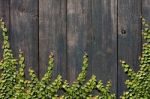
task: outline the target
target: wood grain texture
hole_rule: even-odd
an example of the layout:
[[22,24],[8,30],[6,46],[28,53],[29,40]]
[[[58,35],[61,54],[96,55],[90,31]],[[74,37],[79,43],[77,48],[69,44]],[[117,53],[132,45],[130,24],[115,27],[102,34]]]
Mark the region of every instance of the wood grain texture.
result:
[[28,71],[29,67],[32,67],[38,75],[38,0],[10,0],[10,10],[11,8],[10,15],[10,32],[11,32],[10,36],[10,40],[15,57],[18,57],[18,50],[20,49],[24,52],[26,68],[25,72],[26,78],[30,78],[28,76]]
[[150,0],[142,0],[142,15],[146,20],[150,25]]
[[[137,70],[139,66],[138,67],[139,60],[138,62],[138,58],[141,52],[141,18],[140,20],[141,12],[141,0],[118,0],[118,60],[120,60],[124,60],[135,70]],[[124,82],[127,78],[126,74],[123,71],[123,69],[121,65],[118,61],[118,96],[122,94],[123,90],[125,90],[125,87]]]
[[[86,52],[88,53],[90,58],[91,58],[91,47],[92,35],[92,31],[91,18],[92,20],[91,11],[91,0],[68,0],[67,5],[67,71],[68,75],[67,76],[67,80],[72,83],[76,78],[81,70],[82,66],[82,57],[84,54],[84,52]],[[89,68],[88,73],[89,71],[88,75],[90,75],[91,68],[90,70]]]
[[[9,0],[0,0],[0,18],[2,18],[6,25],[9,30],[9,12],[10,14],[9,8],[9,4],[10,4]],[[2,42],[3,44],[2,34],[0,30],[0,61],[2,58]]]
[[54,79],[56,75],[61,74],[65,80],[66,78],[66,0],[39,0],[39,62],[40,68],[39,66],[40,74],[39,72],[40,79],[46,71],[47,69],[48,61],[48,57],[50,53],[50,52],[54,52],[55,58],[55,66],[53,78],[54,76]]
[[106,84],[107,81],[111,80],[112,82],[112,90],[115,94],[117,86],[117,1],[115,0],[92,0],[92,28],[93,36],[92,47],[89,49],[92,49],[92,73],[96,75],[98,80],[101,80]]

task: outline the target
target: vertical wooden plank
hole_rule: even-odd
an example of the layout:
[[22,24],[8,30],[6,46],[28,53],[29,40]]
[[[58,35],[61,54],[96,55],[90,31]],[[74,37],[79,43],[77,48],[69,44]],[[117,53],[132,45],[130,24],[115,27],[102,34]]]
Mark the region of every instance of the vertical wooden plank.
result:
[[96,75],[97,77],[97,79],[101,80],[106,84],[107,81],[111,80],[112,84],[112,90],[115,94],[117,87],[117,0],[92,0],[92,19],[93,35],[92,48],[91,48],[93,53],[92,56],[92,73]]
[[150,0],[142,0],[142,15],[146,20],[150,25]]
[[8,26],[6,27],[9,27],[9,12],[10,14],[9,8],[9,4],[10,4],[9,0],[0,0],[0,18],[1,18],[6,22],[4,23]]
[[10,10],[11,8],[10,16],[11,20],[10,27],[10,33],[11,31],[10,38],[11,36],[10,40],[15,57],[19,56],[18,55],[18,50],[20,49],[24,52],[25,58],[26,68],[25,72],[26,78],[30,78],[28,76],[28,71],[29,67],[31,67],[36,71],[34,72],[38,73],[38,0],[10,0]]
[[[67,5],[67,71],[68,75],[67,76],[67,80],[72,83],[74,81],[81,70],[82,64],[82,57],[84,54],[84,52],[87,52],[91,57],[91,51],[90,46],[91,48],[92,35],[91,16],[91,0],[68,0]],[[89,71],[91,70],[90,68]]]
[[[10,13],[9,8],[9,4],[10,4],[9,0],[0,0],[0,18],[2,18],[7,26],[8,30],[9,28],[9,11]],[[0,33],[0,61],[2,57],[2,40],[3,42],[2,37],[2,33]]]
[[55,67],[53,75],[54,76],[58,75],[59,72],[62,76],[63,74],[63,78],[66,78],[66,0],[39,0],[39,64],[40,66],[39,68],[40,72],[39,70],[40,79],[46,71],[47,69],[48,61],[48,57],[50,52],[54,52],[55,58]]
[[[137,70],[138,68],[138,58],[140,54],[141,50],[141,18],[140,20],[141,12],[141,0],[118,0],[118,60],[125,60],[127,63],[131,65],[134,70]],[[118,63],[118,96],[120,96],[125,89],[124,81],[127,79],[126,75],[123,71],[123,69],[120,63]]]

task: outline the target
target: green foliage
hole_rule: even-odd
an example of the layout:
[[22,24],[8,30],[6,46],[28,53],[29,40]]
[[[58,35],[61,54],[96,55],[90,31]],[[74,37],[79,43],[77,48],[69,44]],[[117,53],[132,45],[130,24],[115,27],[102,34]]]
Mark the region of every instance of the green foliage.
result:
[[73,83],[70,87],[66,80],[65,83],[64,81],[63,87],[66,92],[64,96],[65,98],[66,99],[66,98],[69,99],[74,99],[72,98],[76,97],[76,99],[84,99],[89,98],[89,99],[93,97],[92,94],[91,94],[94,89],[98,90],[101,93],[94,98],[99,99],[115,99],[115,95],[114,94],[110,94],[110,90],[109,92],[111,84],[109,81],[105,88],[104,85],[103,87],[102,81],[98,81],[97,83],[96,76],[94,75],[92,75],[91,79],[87,82],[85,83],[86,76],[88,64],[88,57],[86,53],[83,57],[83,65],[81,73],[78,75],[77,80],[78,81],[73,82]]
[[[85,82],[87,72],[88,64],[88,56],[86,53],[83,57],[83,64],[81,73],[78,75],[77,80],[70,85],[67,81],[68,80],[63,81],[61,76],[59,74],[56,79],[52,81],[51,78],[54,65],[54,57],[53,53],[50,54],[49,59],[48,67],[47,71],[44,76],[41,80],[39,80],[34,71],[30,68],[29,70],[30,80],[26,80],[24,76],[24,70],[25,66],[24,61],[25,60],[22,52],[20,50],[19,53],[19,58],[17,59],[14,58],[8,41],[7,29],[4,23],[1,18],[0,20],[0,27],[2,31],[3,39],[3,58],[0,62],[0,99],[57,99],[58,97],[61,99],[89,99],[94,97],[94,99],[115,99],[115,95],[110,93],[109,89],[110,90],[111,85],[110,81],[105,87],[102,82],[103,81],[98,81],[96,80],[96,76],[93,75],[89,81]],[[97,89],[100,93],[96,96],[92,96],[92,91]],[[57,90],[64,90],[64,94],[62,96],[58,96],[57,92],[59,91]]]
[[1,75],[0,76],[0,98],[8,98],[13,96],[11,95],[15,92],[12,92],[15,90],[12,90],[14,86],[16,83],[16,73],[17,75],[16,70],[17,60],[15,59],[14,58],[12,54],[12,50],[11,52],[10,47],[8,40],[7,32],[7,28],[5,26],[4,21],[3,23],[1,19],[0,21],[0,27],[2,30],[2,34],[4,38],[3,38],[4,40],[2,48],[3,48],[3,58],[0,62]]
[[150,30],[149,26],[146,22],[145,19],[142,18],[143,30],[143,34],[145,42],[143,45],[142,52],[142,54],[140,58],[139,57],[140,63],[140,67],[139,71],[135,72],[133,71],[127,63],[124,62],[126,61],[121,61],[122,65],[124,69],[125,73],[127,73],[127,74],[129,78],[130,79],[126,80],[125,84],[127,85],[127,91],[123,93],[124,94],[120,97],[123,99],[150,99]]

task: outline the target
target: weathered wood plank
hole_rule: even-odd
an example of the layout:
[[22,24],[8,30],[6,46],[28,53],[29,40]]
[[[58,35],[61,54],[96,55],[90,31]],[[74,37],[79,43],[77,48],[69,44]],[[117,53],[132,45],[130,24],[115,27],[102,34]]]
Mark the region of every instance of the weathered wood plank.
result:
[[97,79],[101,80],[105,83],[110,80],[112,81],[112,90],[115,94],[117,87],[117,1],[115,0],[92,0],[92,27],[93,33],[92,50],[92,73],[96,75],[97,77]]
[[[88,53],[90,58],[91,58],[91,47],[92,35],[91,16],[91,0],[68,0],[67,5],[67,71],[68,75],[67,76],[67,80],[72,83],[74,81],[81,70],[82,64],[82,57],[84,54],[84,52],[86,52]],[[89,76],[91,71],[90,66],[88,72]]]
[[[141,12],[141,0],[118,0],[118,59],[120,60],[124,60],[129,64],[131,65],[134,70],[137,70],[138,68],[138,58],[140,54],[141,50],[141,18],[140,20]],[[118,66],[118,96],[122,94],[122,93],[125,89],[124,81],[127,79],[126,75],[123,71],[123,69],[119,61]]]
[[[8,30],[9,28],[9,3],[10,5],[9,0],[0,0],[0,18],[2,18],[7,26]],[[3,44],[2,40],[3,42],[2,37],[2,33],[0,33],[0,61],[2,57],[2,42]]]
[[46,71],[47,69],[48,61],[48,57],[50,53],[50,52],[54,52],[55,58],[55,66],[54,73],[53,77],[54,77],[60,73],[62,76],[63,74],[63,78],[66,79],[66,42],[66,0],[39,0],[39,64],[40,66],[39,68],[40,72],[39,70],[40,79]]
[[150,0],[142,0],[142,15],[146,20],[150,25]]
[[18,55],[18,50],[20,49],[24,52],[25,58],[26,68],[25,72],[26,78],[30,78],[28,76],[28,71],[29,67],[31,67],[36,71],[34,72],[38,73],[38,0],[10,0],[10,10],[11,8],[10,15],[10,32],[11,32],[10,36],[10,40],[15,57],[19,56]]

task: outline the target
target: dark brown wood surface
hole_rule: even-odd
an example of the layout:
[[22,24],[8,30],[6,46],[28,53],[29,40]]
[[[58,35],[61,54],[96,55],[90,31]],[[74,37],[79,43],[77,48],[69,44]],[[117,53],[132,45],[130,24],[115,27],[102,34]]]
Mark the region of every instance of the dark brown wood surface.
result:
[[126,88],[124,82],[127,78],[125,72],[124,74],[123,69],[119,61],[119,60],[123,60],[127,63],[135,70],[137,70],[139,66],[138,65],[139,61],[138,60],[141,50],[141,0],[118,0],[118,95],[121,95],[123,90]]
[[25,75],[26,73],[27,78],[29,78],[28,75],[28,71],[29,67],[30,67],[35,70],[35,71],[38,75],[38,0],[10,0],[10,42],[12,46],[11,46],[14,53],[15,57],[18,57],[18,50],[21,49],[24,53],[26,66],[26,70]]
[[39,67],[39,73],[40,79],[46,71],[47,69],[48,59],[48,55],[49,57],[50,52],[53,52],[55,57],[55,61],[54,76],[58,75],[59,74],[63,75],[63,78],[66,79],[66,66],[67,68],[66,61],[66,33],[67,35],[66,28],[66,0],[39,0]]
[[141,4],[142,2],[142,15],[150,25],[150,0],[142,0]]
[[[53,74],[53,78],[60,74],[71,83],[75,80],[78,74],[81,70],[82,64],[82,57],[86,51],[89,56],[89,62],[88,73],[87,78],[89,79],[92,74],[96,75],[98,80],[102,80],[105,84],[108,80],[112,80],[112,92],[116,93],[118,98],[120,96],[125,88],[124,82],[127,78],[126,74],[124,73],[119,60],[124,60],[131,65],[134,70],[137,71],[139,62],[138,59],[141,53],[142,38],[141,33],[142,26],[140,17],[143,16],[148,22],[150,25],[150,0],[0,0],[0,15],[4,20],[10,32],[9,34],[11,46],[15,57],[18,57],[18,50],[21,49],[24,53],[26,61],[25,62],[27,67],[26,70],[26,78],[29,78],[28,73],[28,68],[32,67],[36,71],[37,75],[41,80],[42,75],[43,76],[47,69],[48,61],[48,57],[50,52],[54,52],[55,58],[55,66]],[[2,37],[0,34],[0,47],[2,44]],[[2,51],[0,48],[0,58],[2,55]]]
[[117,1],[115,0],[92,0],[92,21],[93,35],[92,48],[91,48],[93,53],[92,54],[92,73],[96,75],[97,77],[97,79],[101,79],[106,84],[107,81],[111,80],[112,82],[112,88],[114,92],[116,91],[117,79]]
[[[90,50],[91,46],[92,34],[92,17],[91,15],[92,11],[91,0],[68,0],[67,5],[67,74],[68,72],[67,79],[71,82],[73,82],[76,78],[81,70],[82,64],[82,57],[86,51],[90,56],[91,51]],[[91,71],[90,69],[89,72]]]

